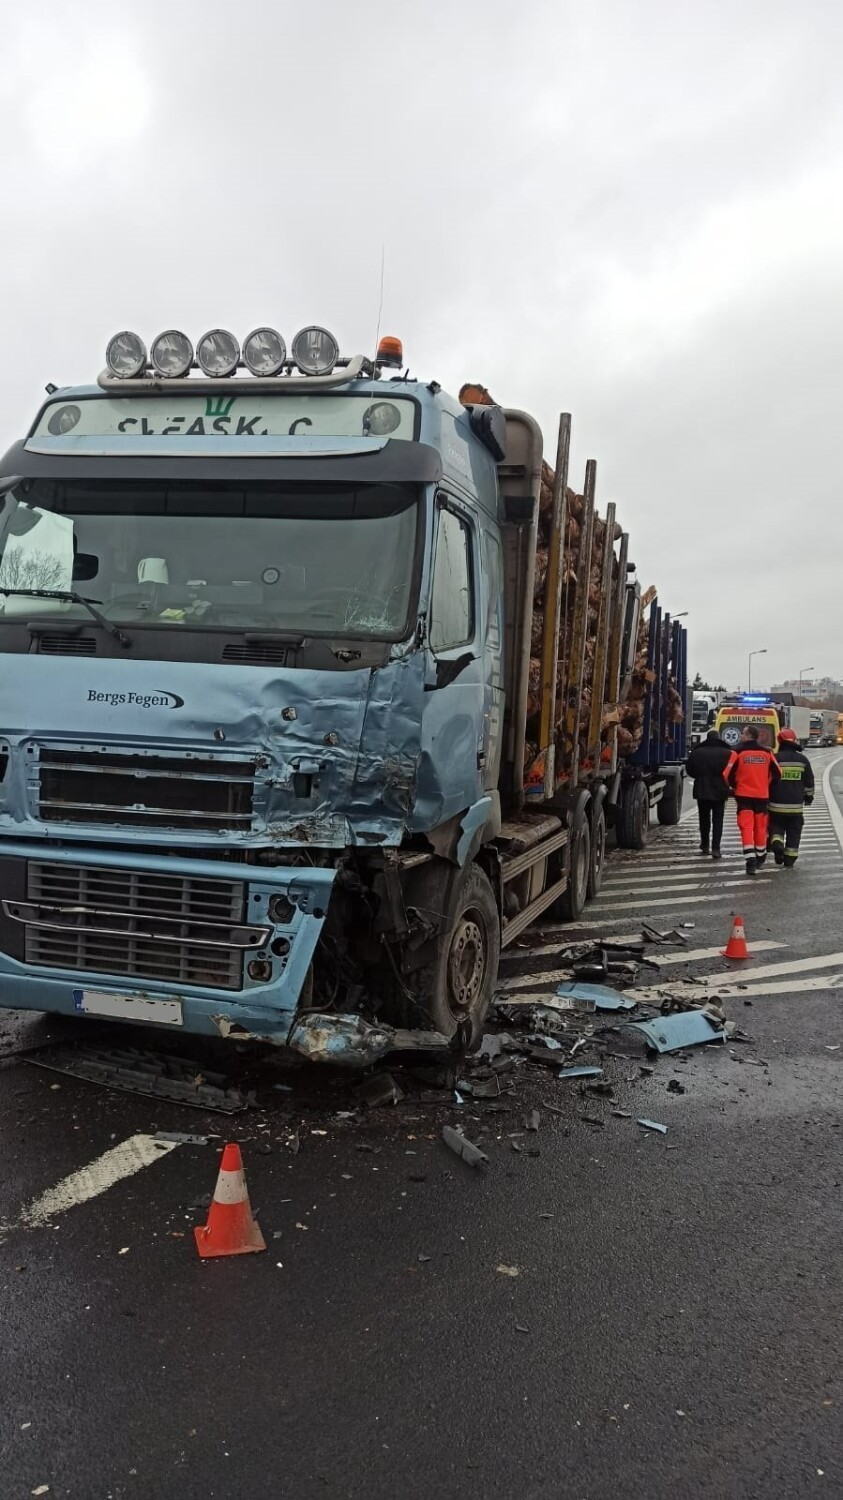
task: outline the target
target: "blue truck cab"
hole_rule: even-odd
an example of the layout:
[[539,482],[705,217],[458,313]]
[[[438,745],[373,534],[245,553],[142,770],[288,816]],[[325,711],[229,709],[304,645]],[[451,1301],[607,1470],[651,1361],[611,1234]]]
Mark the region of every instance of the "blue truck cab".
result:
[[478,1042],[496,981],[500,948],[544,910],[577,915],[569,886],[572,797],[525,808],[523,771],[541,435],[531,417],[490,405],[465,405],[403,371],[398,341],[384,340],[376,358],[342,359],[328,332],[309,328],[287,349],[273,330],[258,330],[243,346],[218,330],[193,346],[172,330],[147,349],[134,334],[117,335],[96,385],[50,391],[27,435],[7,452],[0,472],[0,1005],[272,1041],[314,1058],[366,1062],[396,1047]]

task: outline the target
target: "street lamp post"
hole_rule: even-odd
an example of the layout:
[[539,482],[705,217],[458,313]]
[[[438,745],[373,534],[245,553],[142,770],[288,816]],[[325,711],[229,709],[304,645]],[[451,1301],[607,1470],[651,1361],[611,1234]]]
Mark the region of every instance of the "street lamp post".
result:
[[751,664],[753,656],[760,654],[767,654],[767,648],[760,648],[749,653],[748,660],[748,685],[747,689],[748,693],[751,692]]
[[804,675],[815,670],[815,667],[808,667],[799,670],[799,697],[802,698],[802,683]]

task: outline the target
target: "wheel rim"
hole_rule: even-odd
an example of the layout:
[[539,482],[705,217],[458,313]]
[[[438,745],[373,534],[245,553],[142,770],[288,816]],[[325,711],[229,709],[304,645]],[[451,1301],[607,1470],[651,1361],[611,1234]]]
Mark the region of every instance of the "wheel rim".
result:
[[455,1015],[463,1016],[475,1006],[482,993],[487,970],[488,948],[481,920],[477,912],[471,911],[463,914],[453,932],[449,949],[447,966],[449,1003]]

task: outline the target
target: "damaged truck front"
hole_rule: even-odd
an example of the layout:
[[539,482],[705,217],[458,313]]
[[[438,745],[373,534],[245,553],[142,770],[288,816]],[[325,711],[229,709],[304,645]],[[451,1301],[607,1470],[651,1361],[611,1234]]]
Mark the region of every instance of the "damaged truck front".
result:
[[568,889],[571,793],[562,791],[525,813],[523,768],[542,437],[530,417],[487,405],[465,405],[400,373],[400,345],[386,339],[374,359],[340,359],[330,334],[311,328],[295,339],[291,358],[273,330],[259,330],[231,360],[232,336],[216,333],[199,342],[198,363],[184,334],[166,333],[147,350],[131,333],[114,338],[97,385],[51,392],[27,436],[4,457],[0,485],[0,1005],[130,1021],[283,1044],[313,1058],[364,1063],[392,1049],[478,1042],[496,980],[500,949],[542,911],[575,916],[584,898]]

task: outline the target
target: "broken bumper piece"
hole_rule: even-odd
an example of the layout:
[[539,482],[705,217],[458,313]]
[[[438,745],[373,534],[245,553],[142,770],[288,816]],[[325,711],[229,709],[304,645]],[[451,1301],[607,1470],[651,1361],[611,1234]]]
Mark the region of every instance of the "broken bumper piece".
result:
[[393,1052],[421,1052],[429,1054],[448,1055],[449,1040],[439,1033],[403,1030],[383,1024],[373,1024],[354,1014],[325,1014],[308,1011],[295,1022],[287,1040],[289,1047],[312,1061],[333,1063],[344,1066],[366,1067]]

